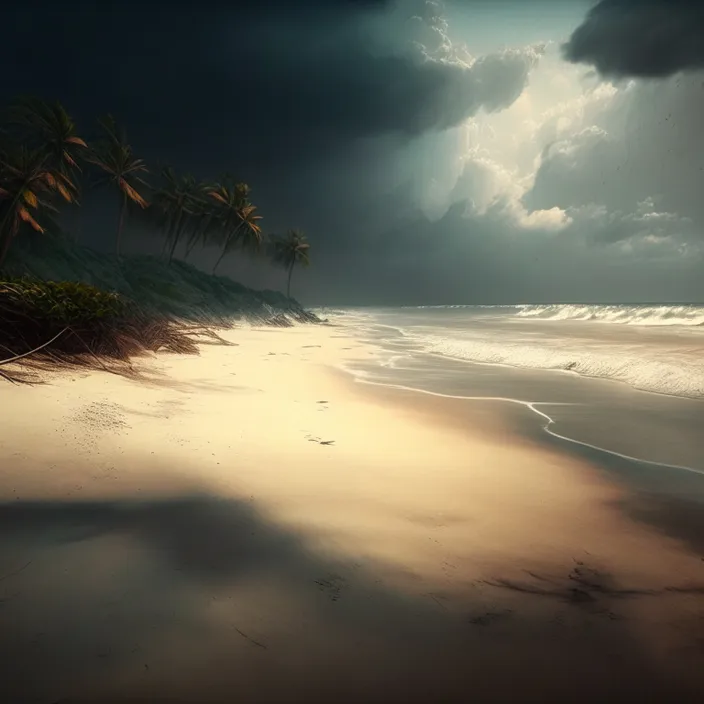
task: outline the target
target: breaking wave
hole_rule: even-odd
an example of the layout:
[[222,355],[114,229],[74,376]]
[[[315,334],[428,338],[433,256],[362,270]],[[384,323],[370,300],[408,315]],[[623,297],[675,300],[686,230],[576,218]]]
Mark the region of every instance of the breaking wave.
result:
[[666,352],[656,350],[622,346],[578,345],[573,342],[561,341],[558,345],[546,340],[536,344],[524,341],[477,339],[449,339],[445,337],[429,335],[421,343],[424,352],[477,363],[506,365],[519,368],[563,371],[591,377],[623,382],[641,390],[696,399],[704,398],[704,355]]
[[551,305],[530,305],[516,306],[516,316],[523,318],[535,318],[545,320],[570,320],[646,326],[704,326],[704,305],[689,304],[685,305],[642,305],[638,306],[618,305],[593,305],[553,304]]
[[[416,356],[426,354],[475,363],[560,372],[620,382],[644,391],[696,399],[704,398],[704,305],[564,305],[465,306],[444,306],[338,311],[338,319],[356,329],[379,350],[380,365],[399,370],[411,364]],[[608,328],[575,324],[571,321],[589,321],[614,324]]]

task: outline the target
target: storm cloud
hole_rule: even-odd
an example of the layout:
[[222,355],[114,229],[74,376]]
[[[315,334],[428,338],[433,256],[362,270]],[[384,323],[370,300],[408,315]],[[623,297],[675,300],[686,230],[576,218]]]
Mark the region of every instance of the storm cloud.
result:
[[689,71],[704,68],[704,2],[700,0],[600,0],[588,13],[582,24],[577,27],[564,47],[564,54],[568,61],[592,64],[601,75],[611,77],[629,77],[652,78],[669,76],[681,71]]
[[[521,301],[695,299],[703,293],[704,201],[699,195],[704,149],[698,117],[704,108],[702,78],[688,40],[674,42],[679,32],[694,32],[699,4],[670,2],[666,23],[662,3],[601,1],[585,15],[582,2],[574,4],[574,21],[551,31],[537,18],[528,31],[532,42],[502,41],[506,21],[521,26],[532,21],[526,0],[507,0],[492,26],[488,4],[454,0],[329,0],[199,3],[199,12],[183,0],[172,3],[151,3],[137,14],[108,6],[34,4],[15,7],[1,29],[0,59],[14,68],[3,77],[7,95],[31,92],[63,101],[89,138],[95,116],[111,111],[125,125],[136,152],[155,170],[163,163],[207,180],[227,171],[249,182],[267,233],[300,226],[311,237],[313,266],[297,281],[297,294],[308,303],[483,303]],[[83,242],[98,246],[111,240],[113,213],[91,193],[71,228]],[[251,286],[280,287],[282,275],[265,263],[232,256],[222,270]],[[128,236],[134,250],[152,253],[159,248],[149,234],[131,226]],[[486,51],[474,52],[471,39],[477,7],[483,13]],[[210,268],[216,252],[198,252],[195,263]],[[671,53],[646,49],[672,40]],[[660,76],[659,81],[615,79],[627,76]],[[72,32],[55,32],[60,23]],[[637,23],[643,32],[630,36]]]
[[[697,122],[704,96],[697,74],[655,82],[632,82],[615,85],[582,76],[578,68],[563,64],[552,53],[538,66],[522,99],[498,116],[477,116],[459,131],[450,131],[442,140],[428,138],[453,177],[445,184],[441,207],[421,209],[422,200],[415,191],[416,208],[375,237],[364,237],[362,247],[374,252],[377,265],[362,265],[360,251],[350,250],[349,270],[395,281],[384,290],[390,303],[504,302],[564,300],[589,301],[697,300],[702,294],[701,268],[704,264],[704,206],[699,192],[704,161],[704,145]],[[457,168],[447,156],[453,152],[463,154]]]
[[[519,97],[540,54],[540,47],[513,47],[482,58],[453,52],[439,4],[430,0],[342,0],[287,3],[281,1],[213,3],[206,0],[195,13],[191,2],[153,2],[136,13],[108,5],[97,8],[85,2],[24,4],[8,11],[0,47],[0,60],[14,67],[3,79],[7,96],[29,91],[63,101],[88,133],[95,116],[111,111],[126,126],[137,151],[152,163],[169,163],[207,178],[227,170],[249,180],[260,203],[274,216],[272,227],[284,226],[288,204],[299,202],[299,189],[317,190],[319,181],[345,181],[345,175],[338,172],[360,162],[360,153],[372,156],[363,171],[374,172],[397,147],[429,132],[446,130],[482,110],[501,110]],[[71,28],[71,32],[56,32],[58,25]]]
[[[283,143],[327,144],[394,133],[415,135],[452,126],[482,109],[500,110],[519,96],[539,55],[539,48],[513,49],[470,60],[438,53],[437,47],[423,45],[423,38],[443,36],[435,3],[374,0],[309,0],[295,3],[267,0],[260,2],[203,3],[196,14],[189,3],[151,3],[137,15],[108,7],[97,10],[85,3],[46,4],[39,9],[35,3],[12,11],[4,32],[13,31],[1,50],[8,60],[18,46],[39,46],[6,77],[7,91],[33,89],[62,94],[66,102],[83,104],[88,91],[97,110],[108,108],[147,136],[149,130],[169,137],[190,127],[192,142],[205,136],[195,131],[207,125],[208,133],[221,136],[228,130],[248,131],[261,159],[274,154]],[[49,56],[57,57],[62,73],[46,70]],[[72,28],[71,33],[55,32],[59,23]],[[147,118],[158,116],[159,130]]]

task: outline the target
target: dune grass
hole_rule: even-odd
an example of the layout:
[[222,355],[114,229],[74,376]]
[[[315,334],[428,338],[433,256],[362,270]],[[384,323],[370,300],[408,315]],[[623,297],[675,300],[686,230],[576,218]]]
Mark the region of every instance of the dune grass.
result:
[[[67,281],[55,282],[24,277],[0,279],[0,365],[21,364],[35,369],[69,365],[106,367],[106,362],[129,363],[130,358],[150,352],[168,352],[198,354],[198,340],[205,336],[218,339],[217,335],[203,326],[142,310],[139,306],[117,293],[107,292],[88,284]],[[11,381],[20,381],[26,378],[2,372],[2,376]]]
[[0,378],[21,381],[29,370],[49,370],[61,366],[87,366],[130,374],[130,359],[147,353],[162,352],[197,353],[199,343],[206,341],[227,344],[212,330],[243,322],[261,325],[289,326],[297,322],[320,322],[316,316],[306,311],[294,300],[274,291],[254,291],[228,278],[205,273],[190,264],[176,260],[170,264],[150,256],[114,257],[77,244],[62,236],[30,233],[17,242],[0,276]]

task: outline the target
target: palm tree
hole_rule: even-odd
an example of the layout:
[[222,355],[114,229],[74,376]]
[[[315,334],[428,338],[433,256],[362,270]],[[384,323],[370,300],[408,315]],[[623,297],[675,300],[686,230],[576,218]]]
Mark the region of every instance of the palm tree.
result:
[[30,150],[25,147],[17,147],[9,150],[4,149],[0,155],[0,266],[4,262],[11,243],[23,225],[27,224],[36,232],[45,233],[45,226],[41,224],[42,217],[57,210],[50,201],[53,196],[58,195],[66,201],[71,203],[75,197],[62,178],[62,174],[48,164],[47,154],[40,150]]
[[127,142],[124,130],[119,130],[112,116],[108,116],[98,121],[104,132],[103,137],[92,149],[88,160],[106,173],[98,180],[98,184],[114,184],[118,191],[120,199],[120,207],[116,238],[116,254],[120,256],[120,248],[125,212],[129,203],[133,203],[144,209],[148,206],[147,202],[137,190],[137,185],[146,186],[145,181],[137,174],[148,173],[144,160],[134,157],[132,147]]
[[189,220],[188,228],[189,232],[186,245],[185,258],[188,258],[197,244],[206,244],[211,237],[213,232],[217,230],[216,211],[216,205],[212,198],[207,195],[209,187],[201,183],[201,190],[203,197],[194,199],[191,203],[192,214]]
[[[17,140],[29,148],[44,152],[48,157],[49,165],[57,170],[60,175],[59,189],[67,188],[77,195],[76,172],[80,172],[79,162],[87,155],[87,143],[78,136],[75,123],[59,102],[49,103],[35,97],[23,97],[16,100],[6,112],[7,123],[18,131]],[[76,201],[75,195],[71,200]]]
[[290,289],[293,270],[296,263],[299,263],[306,268],[310,264],[309,255],[310,244],[307,242],[306,235],[301,231],[297,229],[291,229],[284,236],[272,238],[272,257],[275,262],[287,268],[288,273],[286,294],[290,299]]
[[243,183],[233,183],[227,176],[222,183],[214,184],[206,189],[207,196],[213,200],[215,205],[213,216],[213,227],[217,239],[222,246],[222,251],[213,268],[213,275],[225,255],[237,248],[248,251],[258,251],[263,241],[262,229],[258,222],[261,218],[256,212],[256,207],[250,203],[248,196],[250,191],[249,186]]
[[77,203],[78,193],[75,172],[80,170],[78,163],[86,148],[86,142],[76,134],[75,124],[60,103],[49,104],[37,98],[25,97],[18,99],[2,112],[3,121],[0,131],[0,263],[4,262],[11,243],[25,223],[35,231],[43,233],[50,223],[55,229],[56,224],[50,221],[49,212],[57,212],[52,202],[56,196],[68,203]]
[[152,203],[160,217],[162,226],[166,232],[164,250],[170,245],[168,261],[171,263],[178,244],[187,229],[195,230],[197,223],[197,219],[201,213],[201,202],[204,201],[205,187],[189,175],[179,177],[170,167],[165,167],[161,174],[165,184],[155,192]]

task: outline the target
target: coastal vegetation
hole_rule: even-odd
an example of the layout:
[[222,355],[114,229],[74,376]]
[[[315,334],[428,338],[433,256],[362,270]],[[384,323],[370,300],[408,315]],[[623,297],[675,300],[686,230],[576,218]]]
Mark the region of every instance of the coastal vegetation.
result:
[[118,128],[112,115],[98,120],[104,134],[96,143],[89,148],[85,157],[87,162],[96,166],[102,173],[96,184],[111,186],[115,191],[119,199],[119,214],[115,246],[116,253],[119,258],[124,220],[128,204],[133,203],[143,209],[148,208],[148,203],[138,190],[149,187],[140,174],[147,174],[147,168],[143,160],[134,157],[133,150],[129,144],[124,129]]
[[[54,282],[28,278],[5,278],[0,284],[0,329],[2,333],[1,347],[4,358],[0,361],[0,365],[26,360],[31,362],[35,369],[50,366],[75,364],[104,367],[107,361],[127,364],[131,357],[149,351],[166,351],[192,353],[198,351],[193,333],[202,332],[192,326],[179,325],[165,317],[148,315],[138,307],[117,294],[106,292],[89,285],[73,282]],[[0,373],[1,377],[13,382],[27,381],[27,375]],[[27,360],[30,354],[34,355],[33,360]]]
[[[83,363],[104,359],[126,360],[141,351],[197,351],[194,336],[205,334],[201,321],[224,323],[228,319],[246,313],[275,324],[284,324],[283,311],[300,320],[311,319],[289,295],[294,265],[309,265],[309,245],[303,233],[295,229],[280,237],[264,234],[261,214],[251,199],[251,187],[228,174],[207,182],[169,166],[153,171],[131,146],[125,130],[111,115],[98,119],[95,139],[86,137],[62,105],[30,97],[17,99],[0,113],[0,364],[32,358],[65,363]],[[112,257],[79,246],[64,235],[60,223],[64,209],[79,207],[95,188],[110,189],[118,204]],[[254,292],[225,277],[214,275],[225,258],[240,254],[255,255],[287,269],[287,297],[273,292]],[[126,251],[124,231],[132,226],[154,233],[161,256],[134,255]],[[185,262],[197,247],[214,249],[217,253],[210,275]]]
[[305,267],[309,266],[310,262],[308,253],[310,246],[304,233],[297,229],[293,229],[288,231],[285,236],[272,238],[272,259],[278,264],[286,268],[287,272],[287,288],[286,295],[290,298],[291,279],[294,267],[297,263]]

